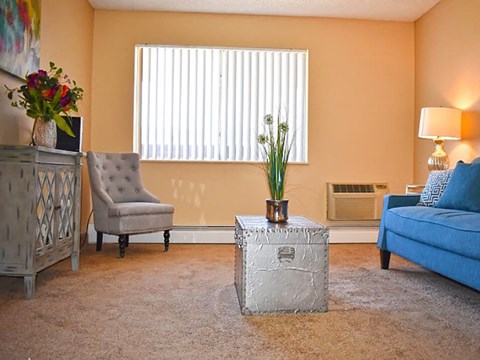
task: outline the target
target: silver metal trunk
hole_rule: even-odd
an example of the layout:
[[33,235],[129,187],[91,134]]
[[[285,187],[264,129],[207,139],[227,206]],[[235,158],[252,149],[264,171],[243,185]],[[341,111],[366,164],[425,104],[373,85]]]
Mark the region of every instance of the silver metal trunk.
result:
[[269,223],[264,217],[256,216],[237,216],[235,227],[235,284],[242,314],[246,315],[258,313],[297,312],[327,312],[328,282],[328,245],[329,235],[328,228],[303,217],[299,216],[290,217],[287,223],[281,224]]

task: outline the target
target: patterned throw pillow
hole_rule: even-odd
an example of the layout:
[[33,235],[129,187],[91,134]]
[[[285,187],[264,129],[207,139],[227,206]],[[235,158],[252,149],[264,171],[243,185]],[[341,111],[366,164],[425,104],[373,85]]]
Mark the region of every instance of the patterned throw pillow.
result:
[[444,170],[440,171],[431,171],[428,178],[427,183],[425,187],[420,196],[420,202],[416,205],[423,206],[428,206],[433,207],[438,201],[440,197],[443,193],[447,185],[453,170]]

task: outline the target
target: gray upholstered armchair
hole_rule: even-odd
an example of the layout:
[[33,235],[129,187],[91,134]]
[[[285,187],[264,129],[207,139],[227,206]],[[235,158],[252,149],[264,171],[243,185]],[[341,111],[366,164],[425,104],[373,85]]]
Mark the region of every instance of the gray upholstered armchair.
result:
[[125,249],[129,244],[129,235],[141,234],[160,231],[164,231],[164,243],[165,251],[168,251],[170,232],[173,226],[173,220],[174,206],[162,203],[143,187],[139,170],[139,155],[135,153],[103,153],[87,152],[87,160],[91,189],[94,214],[94,226],[97,233],[96,251],[101,251],[104,233],[119,236],[120,257],[124,257]]

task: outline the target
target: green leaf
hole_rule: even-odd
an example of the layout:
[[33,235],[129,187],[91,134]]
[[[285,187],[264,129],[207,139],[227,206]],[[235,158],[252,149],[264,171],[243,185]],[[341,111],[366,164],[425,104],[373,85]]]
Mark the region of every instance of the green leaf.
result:
[[53,117],[59,129],[63,131],[67,134],[72,137],[75,137],[75,135],[66,120],[61,116],[57,114],[56,113]]
[[36,119],[34,118],[38,117],[38,114],[30,109],[29,108],[26,112],[26,115],[31,118]]
[[53,103],[58,103],[61,98],[62,90],[60,89],[58,89],[54,96],[52,100]]

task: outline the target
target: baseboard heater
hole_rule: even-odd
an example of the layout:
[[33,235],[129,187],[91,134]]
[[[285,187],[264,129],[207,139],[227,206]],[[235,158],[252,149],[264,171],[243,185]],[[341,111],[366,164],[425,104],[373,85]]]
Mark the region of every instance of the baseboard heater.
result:
[[[170,243],[219,243],[234,243],[234,225],[230,226],[175,226],[171,232]],[[130,237],[130,242],[135,243],[163,243],[163,236],[161,232],[154,233],[135,235]],[[96,233],[94,229],[94,225],[90,224],[88,228],[88,243],[96,243]],[[117,243],[118,237],[112,235],[104,234],[104,243]]]
[[[234,244],[234,225],[230,226],[176,226],[171,232],[170,242],[184,244]],[[355,227],[344,228],[339,227],[337,228],[330,228],[330,243],[375,243],[378,235],[378,227],[361,228]],[[163,237],[162,233],[151,233],[149,234],[130,236],[130,243],[163,243]],[[90,224],[88,231],[88,243],[92,244],[96,242],[96,235],[93,224]],[[118,243],[118,237],[104,234],[104,243]]]

